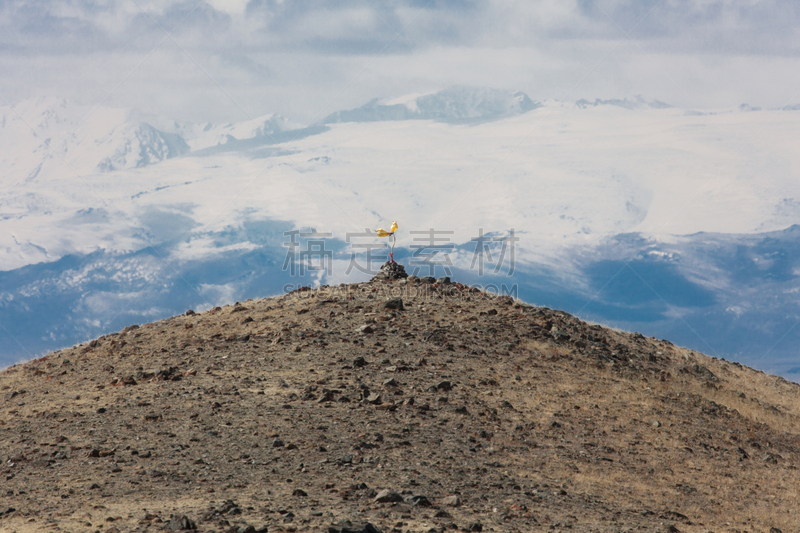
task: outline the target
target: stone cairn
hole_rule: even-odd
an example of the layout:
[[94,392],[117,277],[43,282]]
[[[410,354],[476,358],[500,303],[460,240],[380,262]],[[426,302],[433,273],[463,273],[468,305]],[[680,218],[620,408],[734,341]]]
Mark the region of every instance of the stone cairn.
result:
[[397,280],[407,278],[408,276],[403,265],[392,261],[388,261],[382,265],[382,266],[372,280]]

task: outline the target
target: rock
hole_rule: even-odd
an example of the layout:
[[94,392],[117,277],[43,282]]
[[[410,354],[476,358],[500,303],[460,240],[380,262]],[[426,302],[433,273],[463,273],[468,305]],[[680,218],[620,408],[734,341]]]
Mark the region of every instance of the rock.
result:
[[388,380],[383,381],[382,385],[389,388],[394,388],[398,387],[399,383],[393,378],[386,379]]
[[469,526],[468,531],[475,532],[480,532],[483,530],[483,526],[481,522],[476,522],[474,523],[473,523]]
[[301,489],[295,489],[292,494],[293,496],[300,497],[306,497],[308,496],[307,492]]
[[279,438],[277,438],[273,441],[272,446],[273,448],[284,447],[285,445],[284,441]]
[[176,516],[171,518],[167,528],[172,531],[192,530],[196,530],[197,526],[195,522],[184,515]]
[[368,364],[364,357],[360,356],[356,357],[353,361],[353,367],[358,368],[366,366]]
[[419,278],[419,280],[424,283],[428,283],[432,284],[436,282],[436,278],[435,278],[431,276],[426,276]]
[[321,396],[316,400],[316,403],[320,403],[333,401],[334,399],[334,395],[335,395],[334,391],[327,389],[323,389]]
[[383,308],[386,309],[400,310],[404,310],[403,300],[400,298],[394,298],[396,299],[391,299],[387,301],[383,304]]
[[450,381],[441,381],[436,385],[436,389],[439,390],[448,391],[452,389],[452,385]]
[[371,404],[377,404],[375,405],[382,403],[382,398],[380,394],[376,393],[371,393],[366,399],[367,402]]
[[453,507],[457,507],[461,505],[462,501],[458,495],[451,495],[447,496],[441,500],[442,505]]
[[406,501],[415,507],[432,507],[432,503],[430,501],[426,496],[422,495],[416,495],[409,497]]
[[651,423],[652,427],[657,428],[661,427],[661,425],[660,421],[657,420],[653,420]]
[[357,334],[358,333],[365,334],[369,334],[374,332],[374,329],[369,325],[363,325],[356,329]]
[[383,503],[402,502],[404,498],[399,494],[389,489],[383,489],[375,496],[374,501],[379,503]]
[[373,280],[396,280],[408,278],[408,276],[403,265],[392,261],[388,261],[382,265],[378,272],[373,278]]
[[447,285],[451,283],[451,278],[448,276],[443,276],[436,279],[436,283],[440,284],[441,285]]
[[333,525],[329,526],[327,532],[330,533],[382,533],[377,527],[370,523],[359,524],[357,525],[352,524],[349,520],[345,520]]

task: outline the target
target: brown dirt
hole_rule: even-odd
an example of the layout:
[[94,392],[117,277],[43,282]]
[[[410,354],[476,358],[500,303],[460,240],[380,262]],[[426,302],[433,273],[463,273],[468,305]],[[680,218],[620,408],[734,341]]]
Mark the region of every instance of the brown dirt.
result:
[[[0,531],[153,531],[180,527],[177,518],[186,515],[201,531],[325,531],[344,520],[372,524],[382,532],[475,531],[754,531],[800,531],[797,466],[800,453],[800,387],[786,380],[650,338],[586,324],[562,312],[533,307],[462,286],[378,281],[363,284],[322,288],[185,315],[135,327],[0,372]],[[397,492],[405,501],[379,504],[374,498],[383,488]],[[384,301],[401,296],[405,310],[384,310]],[[447,505],[442,499],[458,494],[461,505]]]

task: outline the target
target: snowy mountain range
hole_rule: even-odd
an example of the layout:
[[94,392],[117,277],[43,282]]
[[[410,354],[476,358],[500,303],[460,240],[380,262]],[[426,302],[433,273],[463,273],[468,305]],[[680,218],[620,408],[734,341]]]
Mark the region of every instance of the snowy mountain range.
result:
[[307,127],[274,115],[232,124],[183,124],[172,121],[144,121],[124,110],[78,106],[59,99],[36,99],[0,111],[0,366],[135,323],[146,322],[185,311],[279,292],[299,285],[363,280],[386,256],[386,242],[368,231],[399,221],[396,259],[426,275],[436,261],[435,276],[448,268],[456,279],[508,290],[533,303],[561,308],[578,316],[669,339],[713,355],[728,357],[797,380],[800,310],[794,296],[799,290],[800,157],[792,144],[800,132],[800,114],[792,110],[684,110],[638,98],[571,102],[535,102],[523,93],[459,87],[437,93],[371,101],[360,108],[338,111]]

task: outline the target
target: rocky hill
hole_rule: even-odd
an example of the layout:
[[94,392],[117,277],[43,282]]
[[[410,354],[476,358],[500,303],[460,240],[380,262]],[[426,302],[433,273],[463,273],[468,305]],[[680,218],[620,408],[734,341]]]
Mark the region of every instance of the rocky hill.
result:
[[208,532],[298,531],[303,532],[588,531],[799,532],[797,465],[800,458],[800,388],[797,384],[660,340],[588,324],[560,311],[535,307],[459,284],[409,278],[306,290],[141,324],[0,372],[1,531],[113,532],[198,530]]

